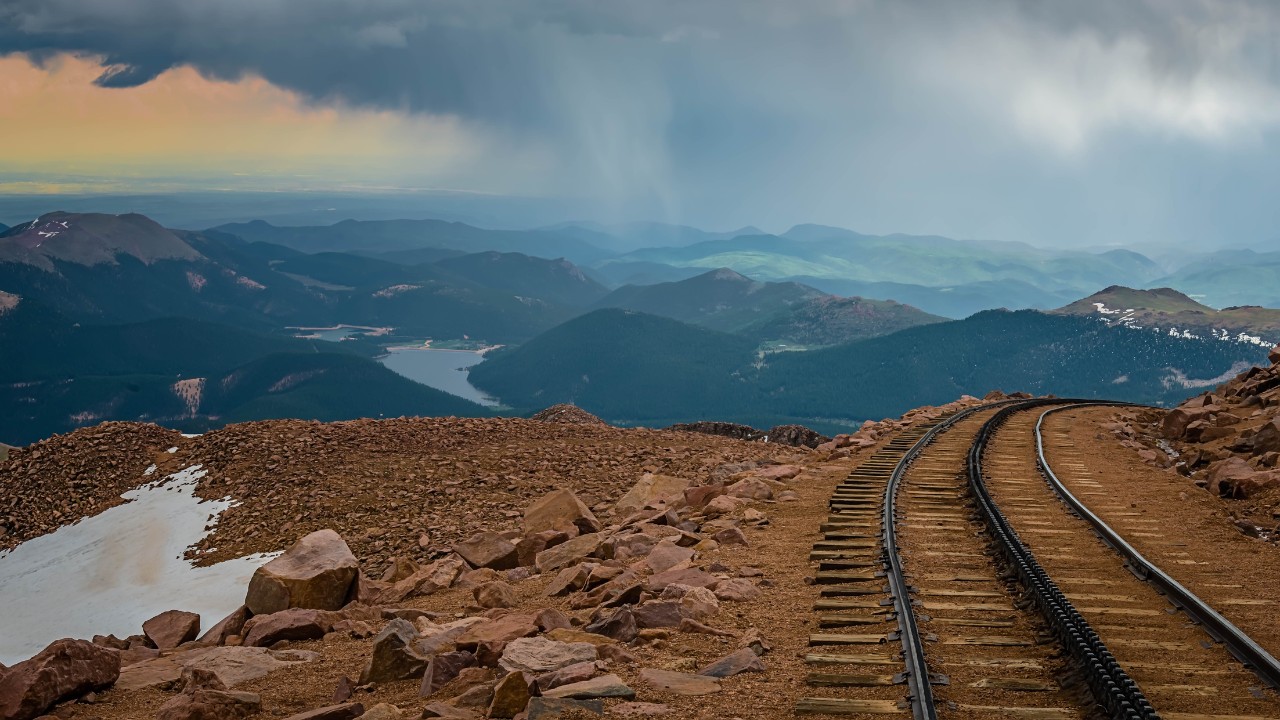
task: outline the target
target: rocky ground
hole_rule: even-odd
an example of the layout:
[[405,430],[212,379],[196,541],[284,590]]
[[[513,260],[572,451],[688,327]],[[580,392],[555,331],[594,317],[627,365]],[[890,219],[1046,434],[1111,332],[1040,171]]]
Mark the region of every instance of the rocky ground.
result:
[[[210,470],[206,494],[241,499],[214,536],[227,555],[293,546],[259,572],[246,590],[246,605],[225,619],[201,618],[177,609],[146,622],[135,637],[59,641],[35,658],[0,672],[0,718],[28,720],[49,711],[63,718],[229,718],[284,715],[292,718],[555,717],[640,716],[766,718],[803,691],[801,654],[814,595],[804,559],[816,536],[830,491],[860,456],[902,428],[941,411],[926,408],[828,441],[817,450],[739,441],[691,433],[621,430],[585,421],[400,420],[329,424],[282,422],[244,424],[198,438],[149,437],[117,465],[155,462],[165,471],[200,463]],[[87,431],[46,445],[74,455],[77,441],[107,437]],[[11,463],[37,468],[47,455],[26,448]]]
[[1280,347],[1270,352],[1271,367],[1255,367],[1208,392],[1190,399],[1168,412],[1154,409],[1130,413],[1104,426],[1148,463],[1190,478],[1191,484],[1223,499],[1227,509],[1243,533],[1275,541],[1280,539]]

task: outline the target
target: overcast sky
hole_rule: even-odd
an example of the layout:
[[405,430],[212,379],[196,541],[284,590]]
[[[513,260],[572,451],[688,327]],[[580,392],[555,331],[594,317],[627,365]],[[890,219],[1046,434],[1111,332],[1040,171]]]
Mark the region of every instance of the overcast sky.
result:
[[1280,246],[1280,4],[1269,0],[1074,0],[1070,2],[841,0],[1,0],[0,16],[0,170],[9,192],[67,190],[53,180],[73,175],[108,191],[172,188],[322,189],[445,188],[485,193],[584,199],[599,220],[647,218],[725,229],[752,223],[774,231],[802,221],[835,224],[869,232],[909,232],[1069,246],[1182,244]]

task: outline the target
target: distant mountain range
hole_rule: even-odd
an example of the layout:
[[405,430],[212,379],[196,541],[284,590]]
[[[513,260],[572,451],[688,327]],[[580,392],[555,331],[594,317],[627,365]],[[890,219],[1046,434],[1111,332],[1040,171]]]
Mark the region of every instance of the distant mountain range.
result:
[[1264,359],[1267,351],[1254,345],[1184,338],[1111,326],[1086,318],[1027,311],[987,311],[963,320],[914,327],[888,335],[808,352],[759,355],[745,339],[633,311],[601,310],[565,323],[524,345],[496,355],[472,370],[471,382],[520,409],[570,401],[614,423],[651,425],[709,417],[763,426],[793,421],[832,431],[864,420],[892,416],[919,405],[940,403],[964,393],[982,395],[993,389],[1161,403],[1178,402],[1205,384],[1215,384],[1228,373]]
[[[507,346],[471,371],[474,382],[520,413],[570,400],[617,422],[657,424],[714,418],[767,427],[797,420],[830,428],[997,387],[1163,403],[1177,400],[1239,364],[1255,361],[1280,334],[1280,311],[1248,306],[1216,310],[1173,289],[1133,290],[1108,278],[1156,278],[1166,271],[1135,252],[1055,253],[1023,245],[965,242],[936,237],[870,236],[817,226],[799,226],[777,237],[749,228],[724,234],[658,224],[602,225],[566,224],[529,231],[494,231],[443,221],[344,222],[314,229],[253,222],[196,231],[167,229],[141,215],[51,213],[0,232],[0,403],[0,441],[21,442],[103,419],[143,419],[195,430],[228,421],[283,416],[335,419],[382,414],[487,414],[489,410],[392,374],[375,360],[391,343],[456,340]],[[1272,258],[1261,254],[1221,253],[1201,259],[1187,281],[1236,271],[1266,278]],[[338,343],[298,340],[293,329],[339,324],[388,329]],[[997,303],[1058,309],[1050,313],[984,312],[957,323],[945,318],[988,309]],[[1222,292],[1241,294],[1224,281],[1202,280]]]

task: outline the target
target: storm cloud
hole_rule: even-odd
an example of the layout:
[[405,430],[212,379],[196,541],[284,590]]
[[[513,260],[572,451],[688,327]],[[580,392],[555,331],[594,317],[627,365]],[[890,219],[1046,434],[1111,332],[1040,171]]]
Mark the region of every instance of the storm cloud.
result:
[[[104,64],[98,85],[121,88],[145,84],[172,67],[189,66],[215,80],[259,76],[314,103],[454,117],[501,145],[539,148],[546,160],[533,192],[597,198],[604,212],[720,226],[824,222],[880,232],[922,232],[1057,244],[1159,243],[1262,244],[1276,241],[1280,213],[1272,199],[1280,188],[1280,6],[1265,0],[1153,0],[1129,2],[810,0],[792,3],[745,0],[676,1],[494,0],[5,0],[0,5],[0,53],[22,53],[38,61],[64,53],[92,56]],[[479,174],[502,174],[500,160]]]

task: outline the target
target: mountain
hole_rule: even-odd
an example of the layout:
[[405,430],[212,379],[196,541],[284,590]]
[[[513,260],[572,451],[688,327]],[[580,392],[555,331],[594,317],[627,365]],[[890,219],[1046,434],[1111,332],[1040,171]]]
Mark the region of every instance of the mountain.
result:
[[[1141,285],[1164,274],[1158,265],[1141,254],[1115,250],[1095,253],[1054,251],[1023,244],[955,240],[939,236],[867,235],[847,230],[815,225],[799,225],[781,235],[755,234],[707,241],[685,246],[640,249],[609,260],[605,264],[645,263],[661,266],[717,268],[725,266],[760,280],[799,280],[831,292],[881,298],[891,297],[941,315],[963,316],[974,310],[1002,306],[1054,308],[1097,288],[1120,283]],[[903,292],[886,293],[882,288],[865,285],[841,288],[819,284],[819,279],[833,282],[872,284],[890,283],[916,293],[913,297]],[[983,298],[977,303],[948,303],[944,293],[959,291]],[[1015,282],[1023,288],[1017,293],[1002,293],[1001,286]],[[932,294],[923,288],[938,289]]]
[[831,345],[887,333],[944,319],[895,302],[836,297],[799,283],[754,281],[726,267],[680,281],[643,286],[623,286],[597,302],[597,307],[617,307],[665,317],[754,339],[757,343],[809,347]]
[[251,222],[221,225],[213,229],[253,241],[269,242],[305,252],[394,253],[427,249],[459,251],[469,253],[488,251],[517,252],[540,257],[567,258],[576,263],[588,263],[600,260],[613,254],[569,234],[546,230],[529,230],[523,231],[482,229],[464,223],[435,220],[342,221],[330,226],[278,226],[260,220]]
[[957,285],[933,287],[901,283],[856,281],[808,276],[795,276],[786,279],[805,284],[836,295],[869,297],[890,299],[919,308],[926,312],[952,319],[962,319],[980,311],[998,308],[1050,310],[1079,297],[1079,293],[1072,291],[1051,292],[1026,282],[1014,280],[986,281]]
[[1253,306],[1230,307],[1216,310],[1170,288],[1139,290],[1118,286],[1113,286],[1053,311],[1057,314],[1089,317],[1114,325],[1208,338],[1215,338],[1237,342],[1251,342],[1265,349],[1280,344],[1280,310]]
[[823,296],[820,291],[797,283],[769,283],[752,280],[728,268],[721,268],[682,281],[643,286],[625,286],[614,291],[599,301],[597,307],[622,308],[672,318],[726,332],[736,332],[786,313],[792,307]]
[[916,405],[935,404],[962,394],[983,395],[993,389],[1127,400],[1144,403],[1174,403],[1265,357],[1267,351],[1254,345],[1184,338],[1105,325],[1088,318],[1023,311],[987,311],[963,320],[918,326],[884,336],[813,351],[757,356],[749,340],[646,315],[615,310],[592,313],[542,334],[525,345],[499,354],[471,370],[472,383],[518,408],[535,408],[558,402],[572,402],[611,421],[647,424],[716,418],[767,427],[787,420],[833,431],[867,419],[896,415]]
[[574,264],[562,258],[549,260],[518,253],[503,253],[491,251],[442,259],[434,263],[434,267],[441,269],[456,277],[463,278],[479,285],[512,293],[518,296],[537,298],[568,307],[585,307],[607,295],[608,289],[587,275]]
[[52,271],[56,260],[87,266],[116,263],[119,257],[124,256],[148,265],[160,260],[197,260],[203,257],[174,232],[166,229],[143,215],[76,214],[61,212],[44,214],[36,220],[11,228],[0,234],[0,262],[14,262],[27,264]]
[[829,346],[893,333],[906,328],[941,322],[946,319],[894,301],[871,300],[858,297],[843,298],[834,296],[821,296],[787,308],[786,312],[760,321],[741,330],[739,334],[754,338],[759,342],[782,343],[794,346],[809,347]]
[[636,422],[664,423],[671,418],[735,418],[735,399],[750,391],[746,381],[734,373],[753,363],[755,341],[682,323],[670,319],[621,309],[601,309],[566,322],[519,347],[496,352],[470,370],[471,383],[519,408],[540,408],[560,403],[573,403],[604,417]]
[[617,287],[625,285],[646,285],[683,280],[703,274],[704,270],[700,268],[677,267],[661,263],[641,262],[625,262],[605,261],[587,269],[587,271],[608,287]]
[[548,227],[546,230],[576,237],[595,246],[621,253],[649,247],[680,247],[708,241],[727,239],[743,235],[758,235],[763,233],[757,228],[749,226],[727,232],[714,232],[688,226],[654,222],[637,222],[610,224],[568,222]]
[[360,344],[338,344],[262,335],[218,324],[172,318],[117,325],[86,325],[74,323],[50,308],[22,299],[0,314],[0,383],[0,439],[21,444],[107,419],[150,421],[194,431],[234,421],[280,417],[344,419],[381,415],[489,415],[487,410],[465,400],[407,380],[360,353]]
[[1231,250],[1217,252],[1196,258],[1174,273],[1160,278],[1152,284],[1173,287],[1213,307],[1246,306],[1280,307],[1280,252],[1259,253],[1251,250]]

